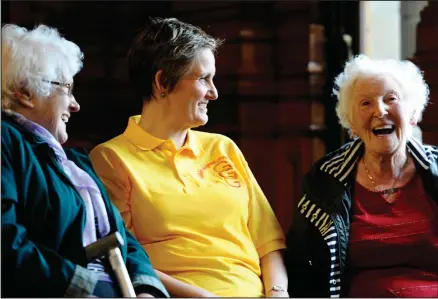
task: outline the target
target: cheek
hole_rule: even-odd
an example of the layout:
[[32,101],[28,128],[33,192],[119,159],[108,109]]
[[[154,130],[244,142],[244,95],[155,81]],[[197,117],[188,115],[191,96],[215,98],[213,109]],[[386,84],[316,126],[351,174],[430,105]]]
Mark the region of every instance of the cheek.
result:
[[367,117],[361,110],[357,110],[352,114],[352,118],[351,120],[352,126],[353,126],[357,129],[362,127],[365,126]]
[[355,104],[350,104],[347,108],[348,114],[347,116],[350,122],[351,126],[356,125],[357,125],[358,118],[360,117],[360,112],[361,114],[359,107]]
[[51,120],[50,124],[49,124],[53,130],[58,130],[61,126],[60,120],[56,119],[58,118],[52,117]]
[[194,88],[194,95],[198,100],[201,99],[205,98],[207,94],[208,90],[209,89],[205,86],[201,84],[197,84],[199,85],[195,87],[197,88]]
[[205,88],[199,87],[195,89],[194,89],[190,96],[190,105],[194,108],[196,108],[200,100],[204,99],[205,98],[207,93],[207,89]]

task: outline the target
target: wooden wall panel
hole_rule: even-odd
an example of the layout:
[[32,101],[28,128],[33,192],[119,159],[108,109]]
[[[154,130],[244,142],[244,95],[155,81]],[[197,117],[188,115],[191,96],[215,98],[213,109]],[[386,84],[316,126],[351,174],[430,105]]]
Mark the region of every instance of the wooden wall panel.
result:
[[434,1],[428,1],[428,4],[421,13],[421,20],[417,27],[417,37],[416,52],[412,61],[418,65],[424,72],[425,81],[429,84],[430,92],[430,101],[424,113],[422,121],[419,124],[423,132],[423,142],[431,144],[438,145],[438,60],[438,17],[438,2]]

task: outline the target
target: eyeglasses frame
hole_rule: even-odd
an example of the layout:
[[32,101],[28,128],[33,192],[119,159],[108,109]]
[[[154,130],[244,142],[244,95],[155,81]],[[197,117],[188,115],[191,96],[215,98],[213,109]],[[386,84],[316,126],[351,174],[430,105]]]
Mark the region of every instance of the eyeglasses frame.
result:
[[67,94],[70,96],[72,95],[73,87],[74,87],[74,83],[64,83],[56,81],[54,81],[42,80],[45,82],[56,85],[63,87],[66,87],[68,90]]

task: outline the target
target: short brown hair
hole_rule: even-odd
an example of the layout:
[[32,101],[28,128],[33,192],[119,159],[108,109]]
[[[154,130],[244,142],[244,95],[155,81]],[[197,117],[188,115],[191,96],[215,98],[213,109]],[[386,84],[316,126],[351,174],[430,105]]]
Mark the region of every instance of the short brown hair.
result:
[[153,94],[153,83],[155,75],[159,70],[163,70],[162,82],[163,86],[172,90],[180,78],[187,73],[195,57],[203,50],[209,49],[215,53],[219,46],[223,41],[212,37],[198,27],[181,21],[175,18],[150,18],[146,26],[138,33],[131,46],[128,55],[129,75],[135,91],[142,103],[151,99]]

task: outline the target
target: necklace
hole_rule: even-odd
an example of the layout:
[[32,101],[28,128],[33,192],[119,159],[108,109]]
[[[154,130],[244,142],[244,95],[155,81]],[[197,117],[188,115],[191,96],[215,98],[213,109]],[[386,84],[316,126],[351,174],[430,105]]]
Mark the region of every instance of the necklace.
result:
[[402,173],[404,169],[408,163],[408,156],[406,160],[406,161],[402,167],[397,177],[392,186],[392,188],[384,190],[378,190],[377,185],[375,182],[375,181],[371,175],[369,170],[366,165],[364,161],[364,158],[362,158],[362,161],[365,169],[367,173],[367,175],[371,182],[374,188],[375,192],[377,192],[383,195],[389,196],[399,191],[400,189],[401,188],[396,188],[395,186],[401,176]]

